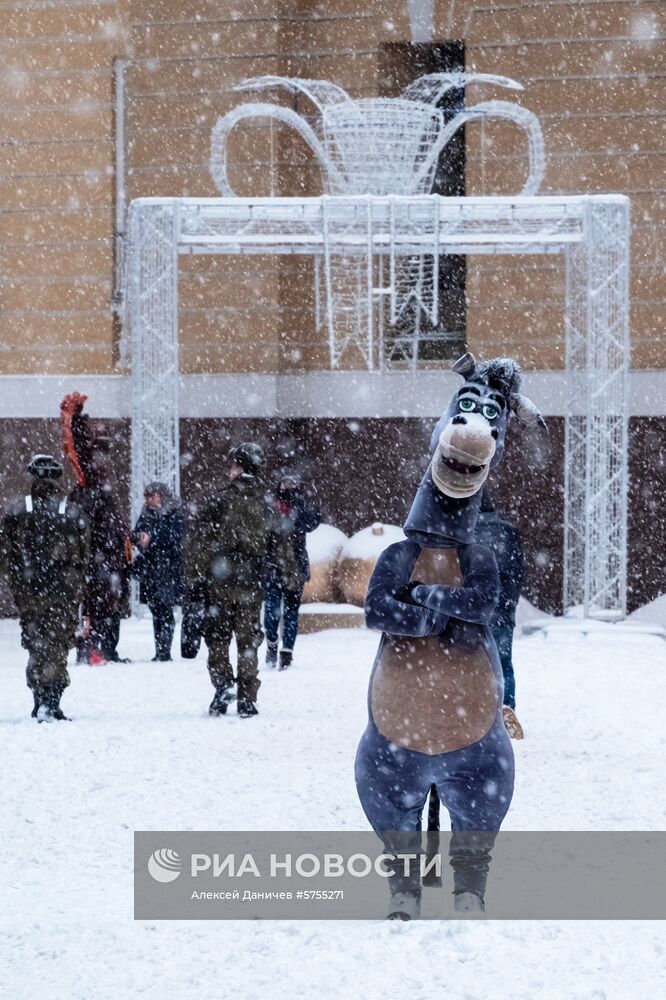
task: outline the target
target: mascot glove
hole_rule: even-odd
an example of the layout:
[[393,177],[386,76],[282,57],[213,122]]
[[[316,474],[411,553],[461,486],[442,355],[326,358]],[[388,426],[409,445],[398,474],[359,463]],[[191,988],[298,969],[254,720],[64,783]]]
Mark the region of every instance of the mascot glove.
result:
[[418,605],[426,606],[426,602],[430,592],[431,587],[416,581],[410,585],[411,597],[412,602]]
[[423,587],[424,585],[419,581],[410,581],[395,594],[395,598],[403,603],[412,604],[412,605],[422,603],[415,598],[414,593],[417,587]]

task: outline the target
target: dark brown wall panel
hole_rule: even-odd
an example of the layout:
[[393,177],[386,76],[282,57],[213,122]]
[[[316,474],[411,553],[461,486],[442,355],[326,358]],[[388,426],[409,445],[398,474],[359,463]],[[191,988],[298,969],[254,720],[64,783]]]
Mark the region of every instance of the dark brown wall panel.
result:
[[[256,440],[266,449],[269,481],[274,479],[280,467],[296,465],[316,485],[325,519],[350,535],[376,520],[402,525],[428,459],[428,445],[433,419],[308,419],[286,420],[246,419],[190,419],[181,421],[181,455],[182,497],[189,511],[203,503],[226,483],[229,447],[245,440]],[[549,417],[547,434],[529,435],[513,426],[508,436],[504,460],[488,484],[497,507],[516,522],[523,533],[527,571],[525,596],[545,612],[561,612],[563,526],[563,419]],[[666,550],[666,518],[662,504],[666,491],[666,418],[634,418],[630,426],[629,611],[644,604],[666,590],[664,554]],[[58,420],[0,420],[0,508],[4,510],[12,498],[26,494],[30,483],[25,468],[33,451],[49,451],[62,456]],[[121,504],[128,510],[129,421],[104,421],[113,431],[114,461]],[[12,613],[4,582],[0,594],[0,613]],[[68,468],[68,483],[74,484]]]

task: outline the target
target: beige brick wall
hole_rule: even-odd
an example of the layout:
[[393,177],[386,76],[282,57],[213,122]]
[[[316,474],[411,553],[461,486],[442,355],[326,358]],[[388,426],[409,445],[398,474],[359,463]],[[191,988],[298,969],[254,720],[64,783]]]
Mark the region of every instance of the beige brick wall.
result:
[[[110,312],[114,194],[113,57],[127,57],[127,195],[215,195],[208,171],[209,134],[217,117],[244,99],[230,90],[244,76],[268,73],[330,78],[357,96],[376,95],[379,45],[410,38],[406,0],[106,0],[28,0],[0,4],[0,372],[112,372],[117,354],[117,334]],[[468,68],[518,77],[526,85],[521,101],[541,117],[549,157],[544,192],[622,191],[631,195],[634,227],[631,289],[633,361],[635,367],[666,367],[666,350],[661,334],[666,316],[663,268],[666,191],[664,3],[651,0],[557,0],[517,3],[440,0],[436,5],[437,37],[465,39]],[[312,261],[266,257],[249,259],[187,258],[181,273],[181,366],[187,372],[318,368],[328,366],[325,336],[313,328]],[[480,352],[514,350],[530,369],[562,365],[562,267],[558,259],[469,258],[469,344]],[[318,193],[322,182],[302,143],[279,128],[241,129],[233,136],[231,178],[239,193]],[[524,142],[514,126],[486,126],[483,160],[479,127],[468,128],[468,193],[515,192],[525,169]],[[477,88],[469,102],[507,93]]]
[[[440,14],[455,7],[456,30],[465,32],[467,69],[505,74],[520,79],[526,88],[520,100],[538,115],[544,131],[547,164],[543,193],[593,193],[616,191],[628,194],[632,200],[631,330],[633,367],[666,367],[666,346],[662,333],[666,320],[666,291],[663,278],[666,189],[666,6],[661,0],[633,0],[626,2],[557,0],[549,3],[528,3],[440,4]],[[530,267],[508,259],[489,261],[470,259],[468,328],[470,344],[483,351],[514,349],[529,368],[558,367],[563,365],[562,265],[556,258]],[[481,130],[468,129],[468,193],[510,192],[508,179],[524,175],[524,144],[516,128],[499,126],[486,129],[487,155],[481,161]],[[481,98],[480,87],[469,97]]]
[[0,4],[0,373],[52,372],[56,374],[112,371],[113,333],[109,305],[111,290],[113,177],[112,57],[124,44],[123,16],[118,2],[29,2]]
[[[130,20],[132,63],[127,75],[128,197],[156,194],[216,196],[217,192],[208,169],[210,131],[218,117],[239,102],[231,87],[246,76],[277,72],[279,22],[277,3],[253,2],[238,4],[219,2],[178,3],[165,0],[159,3],[130,3]],[[276,314],[279,307],[279,273],[276,259],[193,257],[183,261],[179,289],[181,305],[181,368],[187,372],[252,370],[275,371],[279,366],[279,334]],[[271,190],[270,141],[240,130],[232,137],[232,183],[238,183],[239,191]]]

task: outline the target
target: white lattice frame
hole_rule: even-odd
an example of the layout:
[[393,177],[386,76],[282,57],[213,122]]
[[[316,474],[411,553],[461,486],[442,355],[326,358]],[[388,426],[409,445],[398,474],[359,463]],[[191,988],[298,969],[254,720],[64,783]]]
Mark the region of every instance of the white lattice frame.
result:
[[[178,255],[183,254],[297,254],[346,256],[364,261],[366,305],[358,315],[368,316],[368,329],[353,331],[353,347],[365,354],[368,367],[375,367],[382,351],[381,329],[373,329],[373,296],[396,295],[395,289],[376,287],[370,256],[390,261],[375,273],[395,272],[395,261],[406,255],[564,253],[567,273],[565,310],[566,356],[570,390],[565,434],[564,559],[564,608],[581,604],[586,616],[609,619],[622,618],[626,611],[627,438],[629,203],[625,196],[447,198],[433,195],[412,197],[143,199],[132,202],[129,228],[128,281],[133,380],[132,437],[132,491],[134,514],[138,511],[144,482],[158,478],[179,490],[178,385]],[[350,212],[331,243],[330,219]],[[345,343],[331,345],[331,358],[339,363]]]

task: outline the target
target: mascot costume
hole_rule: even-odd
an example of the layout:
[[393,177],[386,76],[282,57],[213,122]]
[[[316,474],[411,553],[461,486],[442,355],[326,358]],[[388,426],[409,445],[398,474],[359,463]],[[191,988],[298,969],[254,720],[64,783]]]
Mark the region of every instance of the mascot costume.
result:
[[[370,581],[365,604],[367,626],[383,631],[369,686],[369,721],[356,755],[356,783],[363,809],[374,830],[381,836],[387,854],[409,850],[421,854],[421,815],[431,788],[449,811],[452,831],[450,861],[454,874],[455,910],[482,912],[491,848],[512,799],[514,771],[512,747],[502,718],[503,684],[501,665],[488,624],[498,598],[498,575],[493,552],[473,541],[483,484],[501,459],[507,425],[512,414],[529,427],[544,421],[534,404],[520,393],[521,370],[512,358],[479,362],[468,352],[452,366],[464,380],[437,425],[431,440],[432,459],[417,492],[403,530],[408,539],[389,546],[381,555]],[[421,872],[391,875],[389,919],[409,919],[420,916]]]

